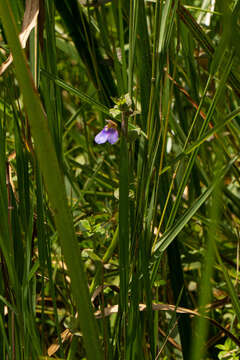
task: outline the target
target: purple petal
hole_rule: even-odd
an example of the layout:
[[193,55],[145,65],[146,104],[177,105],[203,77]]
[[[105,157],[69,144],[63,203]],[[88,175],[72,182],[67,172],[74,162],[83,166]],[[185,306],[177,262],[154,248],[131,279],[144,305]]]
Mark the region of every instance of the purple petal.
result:
[[108,135],[109,137],[108,132],[109,130],[108,129],[104,127],[104,129],[95,136],[95,139],[94,139],[97,144],[101,144],[105,143],[108,139]]
[[119,136],[118,135],[118,131],[116,129],[112,128],[111,127],[108,131],[108,137],[107,141],[111,144],[113,144],[117,142]]

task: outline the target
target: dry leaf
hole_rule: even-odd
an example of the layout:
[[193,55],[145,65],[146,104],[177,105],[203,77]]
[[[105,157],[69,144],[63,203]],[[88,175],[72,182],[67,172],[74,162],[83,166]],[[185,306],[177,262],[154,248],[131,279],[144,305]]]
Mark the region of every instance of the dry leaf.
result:
[[[58,343],[54,343],[56,344],[53,344],[49,347],[47,351],[49,357],[50,356],[51,356],[55,354],[58,350],[60,346]],[[72,337],[72,335],[69,329],[67,329],[61,333],[61,338],[62,342],[64,342],[71,337]]]
[[[201,317],[207,320],[211,323],[216,327],[221,330],[221,332],[228,336],[234,342],[239,346],[240,346],[240,341],[229,331],[213,319],[207,316],[202,315],[198,312],[194,310],[187,309],[182,307],[176,307],[175,305],[165,304],[157,304],[153,303],[151,308],[155,311],[170,311],[175,312],[178,314],[189,314],[190,316],[194,316]],[[105,316],[109,316],[114,313],[118,313],[118,305],[113,305],[115,306],[108,307],[104,309],[104,314]],[[94,313],[94,314],[97,319],[103,318],[102,317],[102,312],[103,311],[99,310]],[[143,311],[146,310],[146,304],[139,304],[139,311]]]
[[[37,24],[37,19],[39,11],[39,0],[26,0],[26,5],[22,26],[22,30],[20,34],[19,33],[19,38],[22,48],[25,48],[29,36],[32,30]],[[0,67],[0,75],[6,70],[13,60],[12,54],[10,54],[8,58]]]
[[[199,312],[185,308],[181,307],[176,307],[175,305],[167,304],[159,304],[153,303],[151,308],[155,311],[170,311],[175,312],[179,314],[188,314],[192,316],[196,316],[201,317],[207,320],[219,329],[224,335],[228,337],[240,347],[240,342],[228,329],[221,326],[218,322],[213,319],[206,316],[201,315]],[[118,305],[114,305],[104,309],[104,316],[110,316],[110,315],[118,312]],[[53,356],[60,347],[56,339],[56,343],[51,345],[48,349],[48,356]],[[62,343],[63,342],[72,337],[73,335],[68,328],[61,334]],[[101,310],[97,310],[94,314],[97,320],[98,319],[102,318],[102,314]],[[146,304],[139,304],[139,311],[143,311],[146,310]],[[177,343],[173,343],[174,339],[168,339],[174,346],[180,349],[180,347]],[[78,314],[76,313],[75,317],[77,318]]]

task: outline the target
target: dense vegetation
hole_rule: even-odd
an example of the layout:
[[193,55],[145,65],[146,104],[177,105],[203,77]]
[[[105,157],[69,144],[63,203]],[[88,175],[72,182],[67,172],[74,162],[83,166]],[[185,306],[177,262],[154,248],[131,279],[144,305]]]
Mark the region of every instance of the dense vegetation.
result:
[[33,359],[178,359],[191,360],[214,359],[238,359],[240,355],[239,326],[240,322],[239,279],[240,212],[239,161],[240,137],[240,53],[239,0],[38,0],[0,0],[0,304],[0,359],[14,360]]

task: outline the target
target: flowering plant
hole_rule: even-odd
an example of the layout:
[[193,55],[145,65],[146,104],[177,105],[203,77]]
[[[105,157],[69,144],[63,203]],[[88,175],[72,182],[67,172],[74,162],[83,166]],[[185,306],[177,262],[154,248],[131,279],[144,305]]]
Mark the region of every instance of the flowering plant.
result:
[[102,144],[107,142],[107,141],[111,144],[112,144],[116,143],[119,137],[116,123],[110,120],[107,120],[107,124],[108,123],[95,137],[95,142],[98,144]]

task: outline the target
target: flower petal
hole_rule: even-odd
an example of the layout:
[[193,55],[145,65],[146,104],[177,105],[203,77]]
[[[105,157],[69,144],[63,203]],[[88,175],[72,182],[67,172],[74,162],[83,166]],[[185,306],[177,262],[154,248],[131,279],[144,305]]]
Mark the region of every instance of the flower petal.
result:
[[119,136],[118,135],[118,131],[116,129],[112,128],[111,127],[108,131],[108,137],[107,141],[111,144],[113,144],[117,142]]
[[104,129],[95,136],[95,139],[94,139],[97,144],[101,144],[105,143],[108,139],[108,131],[105,126]]

